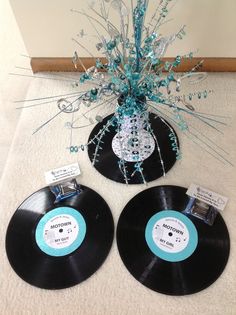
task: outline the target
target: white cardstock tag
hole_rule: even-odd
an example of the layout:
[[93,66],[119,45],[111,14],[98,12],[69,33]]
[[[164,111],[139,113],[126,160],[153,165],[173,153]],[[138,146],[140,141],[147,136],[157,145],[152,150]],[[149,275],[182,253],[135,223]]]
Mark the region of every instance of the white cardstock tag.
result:
[[187,195],[198,199],[218,209],[219,210],[223,211],[228,201],[228,198],[217,193],[213,192],[208,189],[207,189],[195,184],[191,184],[187,192]]
[[80,168],[78,163],[74,163],[69,165],[52,170],[45,172],[45,180],[48,186],[49,185],[60,183],[58,182],[69,180],[78,176],[81,174]]

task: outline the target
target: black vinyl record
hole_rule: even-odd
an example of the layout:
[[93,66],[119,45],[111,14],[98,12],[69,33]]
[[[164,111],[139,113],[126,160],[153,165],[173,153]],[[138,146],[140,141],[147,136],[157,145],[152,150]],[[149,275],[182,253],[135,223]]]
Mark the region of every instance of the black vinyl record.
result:
[[192,294],[204,289],[211,285],[222,273],[227,263],[230,249],[230,241],[228,231],[222,216],[218,214],[213,225],[209,226],[201,220],[195,217],[187,215],[181,213],[185,208],[189,200],[185,188],[174,186],[158,186],[146,190],[140,193],[128,202],[120,216],[117,229],[117,242],[120,255],[123,262],[131,274],[142,284],[151,289],[160,293],[171,295],[183,295]]
[[9,261],[15,272],[24,280],[30,284],[40,288],[49,289],[63,289],[80,283],[89,277],[101,266],[108,254],[112,244],[114,231],[114,227],[112,215],[108,206],[99,194],[85,186],[80,185],[81,191],[79,195],[64,200],[54,204],[55,197],[48,186],[36,192],[29,197],[18,207],[11,220],[8,227],[6,237],[6,250]]
[[[156,145],[153,153],[148,158],[144,160],[142,165],[144,178],[147,183],[163,176],[163,166],[166,173],[172,168],[176,161],[176,151],[173,151],[173,142],[170,141],[170,133],[173,132],[178,146],[179,146],[178,138],[173,129],[165,120],[152,113],[149,113],[149,120],[153,133],[157,139],[162,159],[162,163],[161,161],[159,152]],[[98,172],[109,179],[121,183],[126,183],[124,176],[119,168],[118,161],[119,163],[119,159],[112,149],[112,141],[117,132],[117,128],[115,125],[109,127],[109,132],[106,132],[103,137],[100,146],[99,155],[94,165]],[[140,173],[136,172],[133,176],[135,162],[126,162],[126,169],[129,179],[128,184],[138,184],[143,183],[143,179]],[[90,135],[88,142],[92,140],[107,123],[113,115],[108,115],[103,121],[95,126]],[[96,141],[88,146],[88,155],[92,163],[96,149]]]

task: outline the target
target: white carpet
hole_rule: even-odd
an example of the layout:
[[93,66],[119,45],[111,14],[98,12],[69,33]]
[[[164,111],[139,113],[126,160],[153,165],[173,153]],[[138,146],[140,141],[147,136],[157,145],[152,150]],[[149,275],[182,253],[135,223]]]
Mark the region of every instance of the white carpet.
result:
[[[14,17],[8,0],[0,0],[0,63],[1,67],[0,76],[0,125],[1,129],[0,136],[0,179],[2,174],[10,147],[21,112],[20,110],[15,110],[14,100],[24,99],[26,95],[29,83],[33,79],[25,77],[24,79],[14,76],[8,74],[11,73],[19,73],[16,66],[29,67],[30,59],[20,55],[22,54],[27,54],[25,48],[24,44]],[[29,75],[31,71],[27,71]]]
[[[0,276],[0,314],[23,315],[29,314],[40,315],[46,314],[115,315],[154,315],[201,314],[216,315],[220,314],[231,315],[236,314],[236,231],[235,227],[236,221],[235,212],[236,194],[235,190],[236,176],[235,168],[221,163],[205,152],[179,133],[183,155],[183,159],[175,165],[166,177],[152,182],[148,187],[169,184],[178,185],[186,187],[195,182],[230,198],[229,202],[223,214],[228,227],[231,239],[231,250],[228,263],[222,275],[213,285],[201,292],[190,296],[180,297],[172,297],[156,293],[148,289],[135,280],[128,272],[124,266],[119,256],[115,239],[108,258],[99,270],[85,282],[66,290],[52,291],[42,290],[29,285],[19,278],[11,268],[8,262],[5,251],[5,234],[9,220],[20,203],[28,196],[45,185],[44,178],[44,171],[78,161],[82,170],[82,174],[79,179],[80,183],[90,187],[95,190],[106,200],[110,207],[116,224],[119,216],[126,203],[137,193],[147,188],[143,185],[133,186],[128,187],[108,180],[98,173],[91,165],[86,152],[75,155],[70,155],[65,148],[68,144],[69,131],[63,127],[67,119],[65,114],[58,117],[45,129],[33,136],[30,134],[41,124],[58,111],[55,104],[41,105],[34,109],[23,109],[1,182],[0,189],[0,234],[1,269]],[[206,127],[202,127],[202,132],[209,135],[230,153],[229,159],[236,165],[236,110],[235,106],[236,98],[235,88],[236,84],[236,74],[210,74],[207,81],[200,83],[199,89],[206,87],[216,91],[206,102],[198,102],[197,110],[231,117],[228,127],[223,127],[224,137]],[[26,98],[32,98],[65,93],[71,89],[70,84],[54,81],[35,79],[31,84]],[[91,128],[79,130],[78,137],[78,143],[86,142]]]

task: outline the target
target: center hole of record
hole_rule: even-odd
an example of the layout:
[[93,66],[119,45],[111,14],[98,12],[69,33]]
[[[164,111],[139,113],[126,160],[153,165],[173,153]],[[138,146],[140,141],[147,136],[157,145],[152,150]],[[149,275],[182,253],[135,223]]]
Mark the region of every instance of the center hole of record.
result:
[[63,229],[59,229],[59,232],[62,233],[63,231]]
[[168,235],[171,236],[173,235],[172,232],[169,232]]

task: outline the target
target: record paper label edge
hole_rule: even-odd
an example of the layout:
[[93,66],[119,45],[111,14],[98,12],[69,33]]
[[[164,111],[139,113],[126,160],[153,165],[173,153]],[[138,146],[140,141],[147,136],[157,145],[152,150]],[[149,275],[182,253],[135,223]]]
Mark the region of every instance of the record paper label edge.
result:
[[197,246],[198,242],[198,234],[196,229],[194,225],[190,219],[185,215],[179,212],[172,210],[165,210],[157,213],[152,216],[149,220],[146,226],[145,233],[145,238],[148,246],[153,253],[160,258],[167,261],[171,262],[175,262],[182,261],[186,259],[193,254]]
[[41,250],[48,255],[56,257],[68,255],[77,249],[82,243],[85,237],[86,231],[86,224],[84,219],[80,212],[72,208],[68,207],[60,207],[50,211],[44,215],[38,223],[35,233],[35,237],[36,243]]

